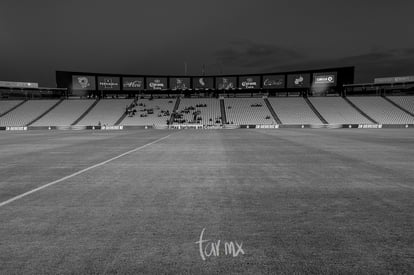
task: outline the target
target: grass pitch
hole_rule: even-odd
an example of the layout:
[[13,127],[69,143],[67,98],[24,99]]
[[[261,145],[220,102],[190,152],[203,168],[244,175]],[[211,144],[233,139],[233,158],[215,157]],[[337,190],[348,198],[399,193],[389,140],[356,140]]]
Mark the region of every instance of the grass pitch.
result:
[[[175,131],[153,130],[111,132],[97,131],[32,131],[21,133],[4,132],[0,134],[0,203],[84,169],[91,169],[0,207],[0,274],[26,273],[37,274],[135,274],[144,273],[233,274],[240,273],[307,274],[376,273],[409,274],[414,272],[414,131],[410,129],[306,129],[254,130],[191,130]],[[211,243],[220,240],[219,255],[202,258],[197,242],[204,227],[204,252],[211,253]],[[235,257],[225,254],[224,242],[242,243],[243,252]],[[165,139],[93,168],[92,166],[169,135]]]

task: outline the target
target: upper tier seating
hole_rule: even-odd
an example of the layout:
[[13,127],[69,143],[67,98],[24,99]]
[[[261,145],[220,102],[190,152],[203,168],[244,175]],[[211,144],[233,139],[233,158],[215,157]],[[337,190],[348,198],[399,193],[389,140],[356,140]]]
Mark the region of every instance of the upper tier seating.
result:
[[103,125],[111,126],[115,124],[121,117],[125,112],[127,107],[132,103],[133,99],[101,99],[97,104],[81,121],[76,124],[79,125],[85,126],[92,125],[98,125],[100,121],[102,126]]
[[4,114],[5,113],[23,101],[24,100],[0,100],[0,115]]
[[315,113],[312,110],[307,103],[304,98],[300,97],[295,97],[285,98],[280,97],[276,98],[268,98],[274,110],[280,119],[283,124],[322,124],[322,123]]
[[309,97],[310,100],[314,106],[325,119],[330,124],[372,124],[372,122],[362,115],[345,100],[341,97]]
[[127,115],[121,123],[121,125],[131,126],[129,125],[147,126],[154,125],[163,126],[167,125],[167,122],[170,118],[172,112],[176,103],[176,99],[166,99],[139,99],[137,102],[137,106],[133,107],[136,111],[134,115]]
[[406,110],[414,114],[414,96],[389,96],[388,98]]
[[226,114],[227,122],[231,124],[235,124],[239,125],[246,124],[244,125],[253,124],[276,124],[266,104],[262,98],[224,98]]
[[379,123],[384,124],[410,124],[414,123],[414,118],[393,105],[382,97],[348,97],[348,99],[369,116],[373,119]]
[[65,100],[56,107],[39,120],[35,122],[32,126],[69,126],[85,112],[96,100]]
[[0,117],[0,126],[25,126],[32,121],[37,118],[58,102],[58,100],[29,100],[14,110],[2,117]]
[[[214,125],[221,124],[221,119],[220,100],[215,98],[184,98],[180,100],[180,105],[177,112],[182,114],[184,119],[186,123],[193,122],[195,123],[194,118],[194,112],[198,112],[197,118],[202,118],[198,121],[203,125]],[[194,107],[194,110],[190,109]],[[205,106],[207,107],[200,107]]]

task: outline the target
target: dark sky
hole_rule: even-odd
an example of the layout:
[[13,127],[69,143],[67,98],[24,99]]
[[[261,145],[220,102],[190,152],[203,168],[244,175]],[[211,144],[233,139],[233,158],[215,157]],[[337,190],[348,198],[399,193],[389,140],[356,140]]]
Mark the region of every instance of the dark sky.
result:
[[135,74],[184,74],[184,62],[188,63],[188,74],[201,74],[202,63],[206,65],[206,74],[233,73],[256,73],[356,65],[356,82],[371,82],[374,77],[404,75],[414,75],[414,0],[383,0],[246,0],[112,0],[87,1],[69,0],[0,0],[0,80],[39,82],[41,86],[55,87],[55,70],[64,70]]

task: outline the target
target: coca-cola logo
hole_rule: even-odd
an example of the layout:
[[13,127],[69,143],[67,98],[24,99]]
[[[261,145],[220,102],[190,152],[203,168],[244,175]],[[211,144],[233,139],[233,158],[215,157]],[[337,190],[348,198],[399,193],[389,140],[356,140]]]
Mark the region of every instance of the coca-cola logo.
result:
[[281,79],[276,79],[278,80],[267,78],[264,81],[264,86],[268,87],[271,86],[282,86],[283,84],[283,80]]

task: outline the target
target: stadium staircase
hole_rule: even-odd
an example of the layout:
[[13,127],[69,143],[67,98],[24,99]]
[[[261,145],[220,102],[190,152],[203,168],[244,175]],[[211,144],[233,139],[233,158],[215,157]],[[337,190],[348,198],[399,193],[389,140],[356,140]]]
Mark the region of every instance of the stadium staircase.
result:
[[124,120],[127,115],[127,112],[124,112],[120,118],[116,121],[114,125],[117,126]]
[[402,111],[414,117],[414,114],[404,108],[389,98],[384,96],[383,97],[383,98],[396,107]]
[[82,115],[71,124],[71,126],[75,125],[81,121],[92,109],[96,106],[100,99],[97,99]]
[[368,119],[370,121],[375,124],[378,124],[378,122],[373,119],[364,112],[352,102],[346,97],[343,97],[348,103],[362,115]]
[[42,118],[43,117],[48,113],[57,107],[58,105],[62,103],[64,99],[59,100],[56,104],[55,104],[48,109],[43,113],[33,120],[26,125],[26,126],[30,126],[31,125]]
[[280,119],[274,110],[268,99],[269,98],[264,98],[264,100],[268,108],[274,119],[277,123],[278,124],[282,124],[281,120]]
[[222,116],[222,124],[227,124],[227,119],[226,115],[225,106],[224,100],[222,97],[220,100],[221,118]]
[[169,125],[172,125],[174,121],[174,115],[177,111],[179,107],[181,99],[179,98],[181,97],[177,97],[176,102],[174,106],[173,111],[172,110],[171,115],[169,121]]
[[0,114],[0,117],[4,116],[16,109],[29,100],[27,100],[27,99],[23,101],[13,107],[7,111],[2,114]]
[[321,121],[324,124],[329,124],[328,122],[319,112],[314,106],[311,102],[306,96],[305,98],[304,98],[306,102],[311,109],[315,114]]

